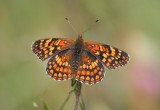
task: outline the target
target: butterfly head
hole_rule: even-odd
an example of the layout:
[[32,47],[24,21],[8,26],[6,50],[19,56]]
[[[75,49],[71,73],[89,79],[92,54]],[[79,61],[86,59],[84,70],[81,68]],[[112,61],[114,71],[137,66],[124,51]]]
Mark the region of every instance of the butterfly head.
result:
[[75,42],[75,47],[83,47],[84,43],[84,40],[82,38],[82,34],[79,34],[78,37]]
[[83,41],[82,34],[79,34],[77,40],[82,41]]
[[79,33],[78,38],[81,38],[82,40],[82,34],[80,34]]

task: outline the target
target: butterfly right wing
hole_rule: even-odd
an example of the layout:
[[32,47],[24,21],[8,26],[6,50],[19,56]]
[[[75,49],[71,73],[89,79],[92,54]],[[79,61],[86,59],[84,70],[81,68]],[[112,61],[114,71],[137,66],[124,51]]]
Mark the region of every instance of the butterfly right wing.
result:
[[33,53],[35,53],[42,61],[48,58],[53,55],[57,54],[59,52],[64,50],[68,48],[72,45],[74,41],[70,39],[62,38],[51,38],[49,39],[45,39],[37,40],[37,41],[33,43],[32,48]]

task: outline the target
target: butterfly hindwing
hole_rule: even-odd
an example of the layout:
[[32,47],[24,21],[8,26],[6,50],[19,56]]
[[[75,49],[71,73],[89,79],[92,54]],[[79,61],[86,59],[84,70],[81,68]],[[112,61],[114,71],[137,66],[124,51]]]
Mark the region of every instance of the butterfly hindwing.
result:
[[49,38],[51,39],[47,39],[37,40],[37,41],[33,43],[32,47],[32,51],[40,58],[38,59],[44,60],[50,57],[51,56],[56,54],[61,51],[66,49],[72,44],[73,44],[74,41],[70,39],[60,38]]
[[125,52],[112,46],[107,45],[93,42],[86,42],[85,45],[87,47],[88,51],[89,51],[95,55],[108,69],[113,69],[117,67],[125,65],[129,60],[129,55]]
[[89,52],[87,51],[83,51],[80,59],[79,66],[76,77],[75,77],[77,80],[87,84],[94,84],[101,81],[103,79],[104,75],[104,70],[103,66],[99,60]]
[[63,51],[62,51],[58,54],[57,54],[50,59],[47,65],[47,66],[46,70],[48,74],[56,80],[61,80],[70,79],[72,77],[71,74],[71,53],[72,55],[71,50],[67,49]]

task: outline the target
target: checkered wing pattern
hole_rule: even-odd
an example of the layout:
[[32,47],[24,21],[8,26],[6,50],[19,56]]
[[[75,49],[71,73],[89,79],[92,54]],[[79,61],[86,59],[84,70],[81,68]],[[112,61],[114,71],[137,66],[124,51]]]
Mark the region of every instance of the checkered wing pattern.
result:
[[61,80],[70,79],[72,77],[71,74],[71,53],[72,55],[71,50],[65,49],[67,50],[62,51],[58,54],[52,57],[49,61],[47,65],[47,66],[46,70],[49,75],[56,80]]
[[87,84],[94,84],[101,81],[103,79],[104,75],[104,70],[103,66],[96,57],[89,52],[87,51],[83,51],[82,55],[81,56],[79,66],[76,77],[75,77],[77,80]]
[[85,44],[88,50],[89,51],[93,54],[109,69],[115,69],[117,67],[125,65],[129,61],[129,57],[127,53],[121,50],[111,46],[103,44],[92,42],[86,42]]
[[53,55],[57,54],[57,53],[70,47],[71,45],[71,43],[72,45],[74,41],[70,39],[60,38],[49,38],[51,39],[47,39],[37,40],[37,41],[33,43],[32,47],[32,51],[40,58],[38,59],[44,60],[48,58]]

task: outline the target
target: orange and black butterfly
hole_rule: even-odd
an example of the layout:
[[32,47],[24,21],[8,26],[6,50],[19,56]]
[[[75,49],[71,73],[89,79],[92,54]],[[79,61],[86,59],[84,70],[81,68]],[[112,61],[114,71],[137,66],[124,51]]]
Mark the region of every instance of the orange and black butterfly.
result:
[[70,39],[62,38],[56,38],[44,39],[36,41],[32,46],[32,51],[43,61],[50,57],[51,57],[48,62],[46,70],[47,72],[53,79],[58,80],[64,80],[71,79],[73,76],[77,80],[83,83],[88,84],[94,84],[101,81],[103,79],[104,75],[104,66],[108,68],[109,69],[114,69],[117,67],[125,65],[129,60],[129,55],[125,52],[112,46],[94,42],[86,42],[82,39],[82,35],[79,35],[77,39],[75,41]]

